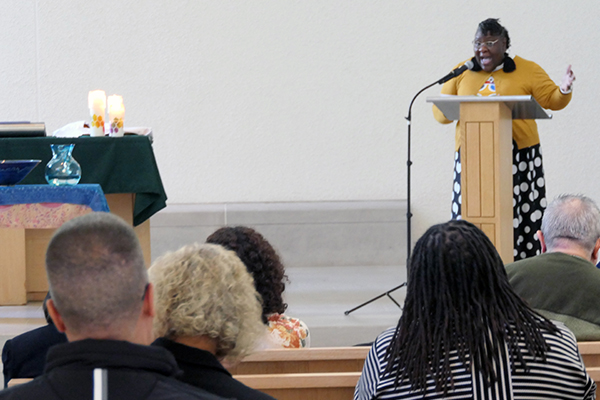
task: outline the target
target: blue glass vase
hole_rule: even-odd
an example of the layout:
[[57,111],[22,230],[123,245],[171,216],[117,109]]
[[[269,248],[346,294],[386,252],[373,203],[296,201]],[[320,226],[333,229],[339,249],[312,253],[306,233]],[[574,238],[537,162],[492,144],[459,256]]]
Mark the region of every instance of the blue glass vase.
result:
[[75,185],[81,180],[81,168],[79,164],[72,156],[72,151],[75,145],[73,144],[66,144],[62,145],[58,144],[52,144],[51,147],[53,154],[53,156],[46,166],[45,171],[45,178],[50,185],[61,186],[66,186]]

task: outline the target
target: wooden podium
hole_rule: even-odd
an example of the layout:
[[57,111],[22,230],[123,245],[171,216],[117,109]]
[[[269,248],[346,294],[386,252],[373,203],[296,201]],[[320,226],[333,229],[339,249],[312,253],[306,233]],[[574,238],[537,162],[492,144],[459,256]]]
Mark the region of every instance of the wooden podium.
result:
[[449,120],[460,120],[461,138],[461,174],[462,218],[478,226],[490,239],[495,246],[505,264],[514,261],[513,219],[512,138],[512,119],[545,119],[552,118],[539,105],[532,96],[495,96],[489,97],[467,96],[444,96],[440,97],[427,98],[427,102],[433,102]]

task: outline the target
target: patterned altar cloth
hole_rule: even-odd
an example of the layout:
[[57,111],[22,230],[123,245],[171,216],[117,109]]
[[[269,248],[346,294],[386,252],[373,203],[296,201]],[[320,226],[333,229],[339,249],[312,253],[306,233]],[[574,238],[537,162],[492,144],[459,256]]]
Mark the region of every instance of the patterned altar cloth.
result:
[[0,186],[0,228],[50,229],[59,227],[66,221],[93,211],[109,212],[109,208],[101,186],[97,184],[80,184],[73,186],[30,185]]

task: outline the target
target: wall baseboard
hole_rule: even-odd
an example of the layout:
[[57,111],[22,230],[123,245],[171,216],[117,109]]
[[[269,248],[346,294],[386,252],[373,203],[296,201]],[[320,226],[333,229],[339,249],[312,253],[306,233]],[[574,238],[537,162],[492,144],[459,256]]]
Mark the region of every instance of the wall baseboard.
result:
[[336,266],[403,265],[406,260],[406,200],[391,201],[300,202],[272,203],[183,204],[170,205],[151,218],[152,259],[189,243],[204,242],[207,236],[222,226],[246,225],[256,229],[276,248],[287,267],[300,266]]

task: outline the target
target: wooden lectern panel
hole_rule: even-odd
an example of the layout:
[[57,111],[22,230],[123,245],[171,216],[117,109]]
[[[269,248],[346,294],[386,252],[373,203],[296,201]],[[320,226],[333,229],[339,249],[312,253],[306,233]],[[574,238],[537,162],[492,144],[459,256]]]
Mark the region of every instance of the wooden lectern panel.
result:
[[463,152],[469,166],[475,165],[479,168],[471,168],[467,167],[465,170],[466,179],[462,186],[469,185],[465,192],[468,194],[466,213],[462,212],[467,218],[472,217],[495,217],[495,197],[496,193],[495,182],[495,173],[494,169],[496,148],[493,140],[486,140],[486,138],[493,137],[494,128],[493,123],[487,122],[469,122],[465,124],[466,144]]
[[478,228],[482,230],[488,237],[492,242],[493,243],[495,243],[496,239],[495,234],[496,229],[495,228],[495,224],[488,224],[485,223],[481,224],[477,224]]
[[514,253],[512,217],[513,213],[512,200],[512,121],[510,109],[501,103],[462,103],[461,108],[461,126],[463,130],[461,146],[461,163],[462,217],[478,226],[490,239],[497,249],[504,262],[508,263],[513,261]]

